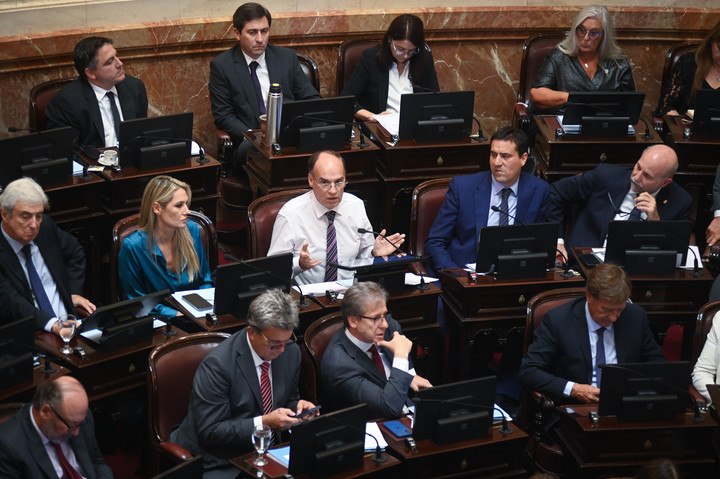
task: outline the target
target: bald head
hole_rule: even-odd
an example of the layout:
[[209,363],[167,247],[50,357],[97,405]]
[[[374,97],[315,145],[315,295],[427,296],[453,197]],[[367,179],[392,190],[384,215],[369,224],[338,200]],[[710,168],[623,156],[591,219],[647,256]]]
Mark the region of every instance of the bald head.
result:
[[670,183],[678,167],[678,159],[674,150],[666,145],[654,145],[644,150],[643,154],[636,164],[631,175],[632,189],[637,193],[647,192],[653,194]]
[[338,153],[331,151],[320,151],[313,155],[309,161],[309,168],[308,181],[318,202],[329,209],[335,208],[341,201],[345,185],[345,167],[343,159]]
[[40,385],[33,396],[33,415],[38,426],[45,436],[53,442],[60,443],[79,433],[79,427],[86,419],[88,412],[88,397],[82,385],[75,378],[64,376]]

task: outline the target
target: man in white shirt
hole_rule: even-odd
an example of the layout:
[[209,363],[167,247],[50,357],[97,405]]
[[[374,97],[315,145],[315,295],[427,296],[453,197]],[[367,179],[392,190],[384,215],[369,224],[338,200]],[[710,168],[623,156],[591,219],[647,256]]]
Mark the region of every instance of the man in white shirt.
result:
[[338,153],[326,150],[313,153],[308,162],[308,180],[312,191],[291,199],[279,211],[273,230],[268,256],[293,252],[293,275],[299,284],[306,284],[348,279],[352,279],[354,272],[332,267],[329,263],[351,266],[371,263],[373,257],[392,255],[404,241],[405,235],[396,233],[384,239],[385,229],[376,240],[371,233],[359,233],[358,229],[372,230],[362,200],[344,191],[347,181],[344,161]]

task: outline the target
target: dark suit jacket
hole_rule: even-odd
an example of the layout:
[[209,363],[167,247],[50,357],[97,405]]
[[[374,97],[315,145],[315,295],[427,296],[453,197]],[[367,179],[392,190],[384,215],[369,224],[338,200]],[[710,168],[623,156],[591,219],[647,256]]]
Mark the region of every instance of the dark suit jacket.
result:
[[[258,377],[247,338],[246,328],[231,336],[207,355],[196,372],[187,415],[179,427],[171,435],[171,440],[183,446],[195,454],[203,454],[205,470],[218,470],[218,477],[222,477],[221,470],[227,470],[227,477],[234,478],[238,475],[238,470],[226,461],[231,458],[252,451],[251,435],[254,429],[253,418],[263,414],[262,398]],[[299,386],[301,354],[297,343],[287,347],[279,357],[272,361],[273,408],[284,407],[295,410],[299,399]]]
[[[356,110],[366,109],[374,113],[380,113],[387,110],[388,86],[389,82],[388,69],[378,63],[376,56],[380,47],[373,47],[364,51],[350,79],[341,92],[340,96],[353,95],[356,99]],[[424,68],[424,77],[415,79],[411,78],[412,83],[433,91],[440,91],[432,53],[428,51]],[[423,92],[423,89],[417,89],[416,92]]]
[[[84,250],[76,238],[58,227],[48,215],[44,215],[38,234],[35,240],[49,271],[55,282],[63,302],[70,315],[75,313],[71,294],[82,294],[85,278],[86,259]],[[12,290],[7,293],[8,301],[0,311],[0,315],[7,316],[11,321],[32,316],[37,329],[42,329],[52,316],[35,307],[31,288],[18,258],[3,234],[0,232],[0,275],[5,277]]]
[[[72,82],[55,95],[46,107],[46,115],[48,122],[48,129],[64,127],[68,126],[72,127],[75,135],[75,146],[84,145],[100,148],[105,147],[104,130],[98,102],[90,83],[84,80],[79,79]],[[126,74],[125,79],[116,86],[124,120],[128,120],[147,117],[148,99],[144,83],[139,79]]]
[[[57,479],[56,473],[40,437],[34,427],[30,418],[30,404],[26,404],[10,419],[0,426],[0,477],[11,478]],[[76,456],[78,462],[89,479],[113,478],[112,470],[105,463],[99,449],[95,437],[93,415],[88,409],[88,422],[80,428],[78,435],[70,438],[69,442]]]
[[[209,88],[212,111],[216,127],[230,134],[236,143],[242,140],[244,131],[260,128],[260,113],[256,95],[250,75],[250,71],[239,44],[222,53],[210,62],[210,71]],[[319,97],[320,95],[310,83],[300,66],[296,53],[290,49],[269,44],[264,53],[271,83],[278,83],[283,87],[283,100],[299,100]]]
[[[433,269],[450,268],[458,268],[475,261],[480,228],[487,225],[491,191],[491,172],[486,171],[475,174],[454,177],[451,181],[444,201],[432,226],[425,244],[425,253],[429,258]],[[519,178],[516,217],[522,223],[541,222],[545,220],[548,191],[548,184],[544,181],[523,172]]]
[[[578,205],[580,210],[569,236],[565,240],[568,251],[573,247],[601,247],[607,234],[609,222],[613,220],[616,208],[620,208],[622,202],[630,187],[630,178],[633,167],[621,167],[616,165],[602,164],[581,175],[561,179],[551,185],[548,209],[548,221],[561,223],[561,238],[564,232],[563,227],[566,207]],[[673,182],[661,189],[656,198],[658,212],[661,220],[689,220],[692,207],[692,198],[678,183]]]
[[[369,418],[395,418],[403,415],[403,405],[409,404],[407,393],[414,376],[392,367],[389,378],[385,378],[372,360],[346,337],[344,326],[332,336],[323,356],[321,367],[323,387],[330,402],[330,409],[339,409],[367,402]],[[395,331],[403,332],[396,320],[388,317],[388,327],[383,338],[389,341]],[[388,348],[381,348],[392,366],[393,355]]]
[[[562,395],[567,381],[590,385],[592,378],[592,361],[588,329],[585,313],[586,298],[582,297],[547,312],[535,333],[535,337],[524,358],[520,369],[519,378],[522,385],[530,389],[541,392],[552,397],[558,404],[567,403],[570,399]],[[629,302],[614,325],[614,336],[618,363],[637,362],[664,362],[665,359],[660,348],[653,338],[644,309]]]

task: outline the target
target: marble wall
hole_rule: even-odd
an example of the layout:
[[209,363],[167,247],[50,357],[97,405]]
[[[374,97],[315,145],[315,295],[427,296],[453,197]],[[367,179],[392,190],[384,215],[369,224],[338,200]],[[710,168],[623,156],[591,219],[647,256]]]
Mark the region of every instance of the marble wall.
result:
[[[207,89],[210,59],[235,44],[228,19],[203,19],[194,19],[123,26],[54,32],[0,38],[0,135],[6,136],[7,126],[26,126],[28,122],[28,93],[34,85],[51,79],[72,76],[71,51],[77,41],[90,33],[112,37],[128,72],[141,78],[147,84],[151,115],[187,111],[195,112],[195,133],[210,153],[214,153],[214,133]],[[475,111],[483,118],[483,126],[488,132],[509,123],[518,85],[523,41],[532,34],[543,31],[568,28],[578,7],[490,7],[456,8],[449,7],[412,10],[424,19],[429,43],[433,50],[441,88],[445,90],[471,89],[476,91]],[[653,109],[658,100],[664,55],[671,45],[687,39],[698,39],[720,19],[720,9],[679,9],[656,7],[611,8],[621,44],[631,60],[638,89],[647,91],[645,113]],[[322,95],[336,95],[335,82],[338,48],[343,40],[381,34],[397,12],[374,11],[337,11],[282,14],[275,16],[271,31],[273,43],[290,46],[314,59],[319,65]]]

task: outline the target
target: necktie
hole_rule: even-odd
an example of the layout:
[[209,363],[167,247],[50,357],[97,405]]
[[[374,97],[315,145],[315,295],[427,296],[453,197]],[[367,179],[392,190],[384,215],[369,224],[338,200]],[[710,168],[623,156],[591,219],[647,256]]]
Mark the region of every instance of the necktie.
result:
[[52,445],[55,451],[63,472],[63,475],[61,479],[82,479],[81,475],[71,466],[64,454],[59,444],[53,443],[49,443]]
[[[628,215],[627,221],[642,221],[642,218],[641,213],[643,212],[636,207],[634,207]],[[635,194],[634,199],[638,198]]]
[[327,234],[326,259],[325,281],[328,282],[337,280],[337,268],[333,266],[330,266],[330,263],[337,263],[338,259],[337,245],[336,232],[334,224],[334,219],[337,212],[331,210],[326,213],[328,219]]
[[[266,415],[270,413],[273,408],[272,389],[269,377],[269,372],[270,362],[263,362],[261,365],[261,379],[260,383],[261,387],[261,393],[263,405],[263,414]],[[272,433],[268,444],[272,445],[274,440],[274,435]]]
[[265,103],[263,97],[262,90],[256,71],[259,64],[257,61],[252,61],[250,64],[251,77],[256,95],[260,112],[262,115],[267,113]]
[[597,335],[596,348],[596,381],[597,387],[601,387],[601,377],[602,371],[600,366],[606,363],[605,351],[603,338],[606,328],[602,327],[596,330]]
[[111,112],[112,114],[116,138],[119,138],[119,125],[121,121],[118,109],[115,100],[115,96],[112,91],[108,91],[106,94],[110,101]]
[[501,199],[499,216],[498,223],[499,226],[504,226],[509,224],[509,215],[508,217],[509,210],[508,199],[512,191],[511,188],[506,187],[501,190]]
[[386,377],[385,369],[383,363],[378,350],[375,344],[374,344],[368,349],[371,353],[373,361],[375,364],[379,369],[384,377]]
[[31,253],[31,245],[27,244],[22,249],[26,259],[26,266],[31,284],[33,290],[40,309],[55,316],[55,314],[38,273],[33,263]]

